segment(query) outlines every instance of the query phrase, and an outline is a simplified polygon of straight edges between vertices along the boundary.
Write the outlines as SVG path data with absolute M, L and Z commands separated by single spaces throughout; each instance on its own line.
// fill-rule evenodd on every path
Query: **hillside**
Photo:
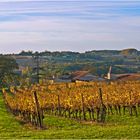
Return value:
M 120 54 L 125 55 L 136 55 L 140 54 L 140 52 L 138 50 L 131 48 L 133 49 L 125 49 L 120 52 Z
M 58 75 L 61 75 L 65 73 L 70 73 L 74 71 L 80 70 L 89 71 L 95 75 L 99 75 L 100 76 L 105 75 L 108 71 L 109 67 L 112 66 L 113 68 L 112 72 L 117 74 L 124 73 L 137 73 L 139 72 L 140 60 L 140 51 L 137 50 L 132 48 L 133 49 L 117 50 L 96 50 L 85 52 L 86 53 L 72 52 L 67 51 L 65 52 L 51 52 L 47 51 L 38 53 L 36 52 L 34 53 L 30 51 L 28 52 L 24 52 L 24 51 L 19 54 L 16 54 L 14 57 L 19 65 L 20 66 L 27 66 L 32 67 L 33 63 L 33 57 L 31 56 L 38 55 L 39 55 L 42 63 L 43 67 L 47 67 L 48 76 L 52 74 L 50 73 L 58 73 Z

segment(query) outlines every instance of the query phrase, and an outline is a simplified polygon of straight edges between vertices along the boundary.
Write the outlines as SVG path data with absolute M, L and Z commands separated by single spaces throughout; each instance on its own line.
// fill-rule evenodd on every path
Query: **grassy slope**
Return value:
M 44 139 L 49 138 L 101 138 L 107 138 L 105 139 L 112 138 L 140 138 L 139 131 L 140 133 L 140 117 L 136 118 L 137 117 L 132 117 L 124 116 L 122 117 L 118 116 L 108 117 L 107 120 L 108 123 L 103 126 L 98 124 L 82 124 L 76 121 L 67 119 L 54 117 L 48 116 L 46 116 L 44 122 L 47 126 L 49 130 L 38 130 L 32 129 L 18 122 L 11 114 L 7 113 L 2 100 L 2 98 L 0 95 L 0 138 L 9 138 L 13 139 L 18 138 L 35 138 L 40 139 L 40 138 Z

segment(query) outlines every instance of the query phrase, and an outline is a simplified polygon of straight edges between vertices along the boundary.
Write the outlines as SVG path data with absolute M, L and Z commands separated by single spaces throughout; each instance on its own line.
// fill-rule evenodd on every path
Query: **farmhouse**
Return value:
M 140 74 L 134 73 L 127 73 L 129 74 L 125 73 L 127 74 L 113 74 L 111 75 L 111 79 L 115 80 L 124 81 L 131 81 L 140 80 Z
M 58 78 L 55 78 L 54 81 L 57 82 L 70 82 L 83 81 L 87 82 L 94 81 L 104 81 L 105 79 L 94 75 L 90 73 L 88 72 L 90 71 L 77 71 L 73 72 L 70 74 L 63 75 Z
M 140 80 L 140 73 L 131 73 L 117 74 L 113 74 L 111 73 L 112 69 L 112 68 L 110 65 L 109 72 L 107 73 L 107 77 L 106 75 L 105 79 L 110 80 L 115 80 L 119 81 L 117 80 L 122 81 L 131 81 Z
M 88 71 L 76 71 L 72 73 L 69 78 L 70 78 L 72 82 L 79 81 L 84 81 L 88 82 L 93 81 L 101 81 L 106 80 L 102 78 L 94 75 L 92 74 Z

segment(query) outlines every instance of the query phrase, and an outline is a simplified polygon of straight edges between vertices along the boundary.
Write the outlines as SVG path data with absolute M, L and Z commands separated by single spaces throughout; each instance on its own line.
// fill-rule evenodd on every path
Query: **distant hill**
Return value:
M 120 54 L 125 55 L 138 55 L 139 53 L 139 51 L 133 48 L 129 48 L 131 49 L 125 49 L 120 52 Z
M 127 48 L 129 49 L 119 50 L 97 50 L 87 51 L 83 53 L 68 51 L 57 51 L 53 52 L 47 51 L 42 52 L 38 53 L 40 52 L 35 52 L 35 53 L 31 51 L 23 51 L 20 53 L 16 55 L 19 56 L 32 56 L 37 54 L 41 56 L 57 56 L 55 57 L 59 56 L 57 57 L 61 56 L 67 58 L 65 57 L 76 56 L 82 57 L 87 56 L 85 57 L 90 56 L 100 56 L 104 55 L 102 56 L 115 55 L 136 55 L 140 54 L 140 51 L 136 50 L 138 49 L 132 48 Z
M 18 64 L 22 66 L 28 66 L 32 67 L 33 59 L 32 61 L 34 55 L 39 55 L 44 64 L 42 65 L 46 68 L 46 72 L 50 74 L 59 75 L 63 73 L 67 73 L 77 71 L 90 71 L 92 74 L 101 76 L 107 74 L 109 67 L 112 66 L 112 69 L 113 73 L 117 74 L 124 73 L 136 73 L 140 72 L 140 51 L 139 51 L 134 48 L 128 48 L 130 49 L 118 50 L 96 50 L 88 51 L 83 53 L 67 51 L 63 51 L 59 52 L 60 51 L 52 52 L 48 51 L 40 52 L 35 52 L 29 51 L 27 52 L 23 51 L 20 53 L 13 56 L 17 61 Z

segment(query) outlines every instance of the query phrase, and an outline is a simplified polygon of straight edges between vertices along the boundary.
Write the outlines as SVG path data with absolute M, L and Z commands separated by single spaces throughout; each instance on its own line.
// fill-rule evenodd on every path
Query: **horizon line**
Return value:
M 13 53 L 15 52 L 7 53 L 0 53 L 0 55 L 14 55 L 19 54 L 24 51 L 25 52 L 30 52 L 34 53 L 39 52 L 37 53 L 48 52 L 52 52 L 50 53 L 57 52 L 61 52 L 59 53 L 63 52 L 67 52 L 80 53 L 84 53 L 94 51 L 120 51 L 132 49 L 135 50 L 140 51 L 139 49 L 133 48 L 126 48 L 124 49 L 95 49 L 83 51 L 79 51 L 65 50 L 59 50 L 61 51 L 57 50 L 52 51 L 50 50 L 44 50 L 40 51 L 34 50 L 22 50 L 19 52 Z

